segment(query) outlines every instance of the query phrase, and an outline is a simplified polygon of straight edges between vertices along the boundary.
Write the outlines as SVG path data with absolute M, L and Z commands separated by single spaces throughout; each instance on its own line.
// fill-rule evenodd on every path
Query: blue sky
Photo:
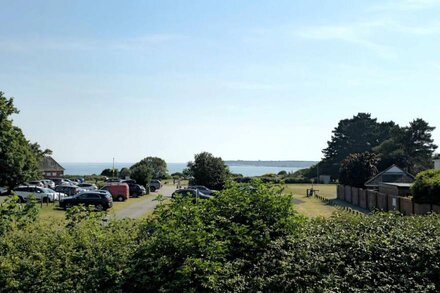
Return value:
M 440 78 L 440 0 L 367 1 L 77 1 L 0 1 L 3 22 L 0 28 L 0 90 L 15 98 L 16 105 L 22 112 L 13 118 L 29 139 L 53 150 L 55 158 L 62 162 L 110 162 L 114 156 L 119 162 L 135 162 L 146 156 L 159 156 L 170 162 L 184 162 L 192 159 L 195 153 L 207 151 L 227 159 L 318 160 L 338 121 L 361 112 L 368 112 L 381 121 L 393 120 L 402 126 L 419 117 L 440 128 L 439 102 Z M 440 144 L 440 130 L 436 130 L 433 138 Z

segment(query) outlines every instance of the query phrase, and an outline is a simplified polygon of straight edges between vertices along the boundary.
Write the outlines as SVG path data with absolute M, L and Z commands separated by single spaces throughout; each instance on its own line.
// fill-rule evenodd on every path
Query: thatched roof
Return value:
M 40 164 L 40 169 L 43 171 L 64 171 L 65 169 L 50 156 L 45 156 L 42 160 Z

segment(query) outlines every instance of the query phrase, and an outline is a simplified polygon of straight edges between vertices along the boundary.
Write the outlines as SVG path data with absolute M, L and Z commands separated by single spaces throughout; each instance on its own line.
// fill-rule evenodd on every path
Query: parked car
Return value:
M 64 193 L 68 195 L 68 196 L 72 196 L 80 192 L 84 191 L 85 190 L 77 186 L 65 185 L 59 185 L 55 187 L 55 191 Z
M 49 188 L 54 189 L 55 188 L 55 184 L 52 180 L 46 179 L 42 179 L 44 180 L 41 180 L 45 185 L 46 188 Z
M 156 190 L 160 189 L 162 185 L 160 180 L 154 179 L 150 181 L 149 186 L 151 192 L 155 192 Z
M 79 187 L 85 190 L 97 190 L 98 188 L 95 184 L 83 183 L 79 183 L 78 186 Z
M 129 184 L 137 184 L 136 180 L 132 179 L 124 179 L 126 180 L 122 180 L 121 182 Z
M 30 181 L 24 184 L 26 185 L 35 186 L 42 187 L 46 187 L 44 183 L 42 181 L 38 180 L 32 180 L 34 181 Z
M 76 205 L 83 204 L 86 206 L 90 206 L 91 205 L 95 206 L 96 210 L 100 211 L 110 209 L 113 205 L 113 200 L 110 194 L 95 191 L 85 191 L 87 192 L 82 192 L 75 195 L 64 198 L 60 201 L 60 208 L 67 209 L 71 207 Z
M 129 191 L 130 197 L 137 197 L 141 196 L 146 193 L 145 190 L 141 185 L 137 184 L 128 184 L 129 188 Z
M 107 182 L 122 182 L 122 180 L 118 178 L 108 178 L 104 181 Z
M 70 185 L 70 182 L 65 179 L 59 178 L 52 178 L 54 179 L 50 179 L 55 183 L 55 186 L 64 185 Z
M 192 185 L 187 187 L 189 188 L 187 189 L 196 189 L 203 193 L 203 194 L 210 195 L 211 195 L 216 192 L 216 190 L 212 190 L 204 186 L 200 185 Z
M 182 196 L 192 196 L 193 198 L 206 199 L 210 199 L 212 196 L 204 194 L 196 189 L 190 189 L 187 188 L 183 189 L 179 189 L 174 192 L 173 191 L 172 198 L 174 198 L 179 195 Z
M 107 185 L 100 189 L 102 190 L 106 190 L 110 192 L 114 200 L 121 201 L 127 200 L 129 197 L 129 185 L 125 183 L 108 183 Z
M 0 187 L 0 195 L 7 195 L 8 193 L 8 188 L 6 187 Z
M 20 202 L 27 202 L 32 194 L 37 200 L 41 200 L 44 202 L 52 202 L 56 200 L 59 200 L 67 196 L 66 195 L 66 194 L 54 191 L 54 190 L 48 188 L 44 188 L 36 186 L 20 186 L 14 189 L 14 193 L 19 197 Z

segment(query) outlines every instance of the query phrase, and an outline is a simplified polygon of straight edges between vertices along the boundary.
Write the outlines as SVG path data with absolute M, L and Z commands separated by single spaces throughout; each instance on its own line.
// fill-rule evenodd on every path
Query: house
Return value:
M 381 184 L 386 183 L 412 183 L 414 180 L 414 176 L 403 170 L 395 165 L 392 165 L 392 166 L 368 180 L 364 185 L 369 189 L 378 189 Z
M 404 197 L 408 196 L 411 194 L 410 189 L 412 185 L 412 183 L 380 183 L 379 188 L 379 192 L 385 194 Z
M 50 156 L 45 156 L 42 160 L 40 164 L 40 169 L 43 174 L 44 177 L 49 179 L 51 178 L 55 178 L 60 177 L 64 175 L 64 168 Z

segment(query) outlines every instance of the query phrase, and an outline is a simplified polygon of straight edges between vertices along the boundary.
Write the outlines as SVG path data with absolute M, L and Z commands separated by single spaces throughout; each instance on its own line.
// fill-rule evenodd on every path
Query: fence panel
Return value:
M 394 195 L 389 195 L 389 193 L 387 197 L 388 199 L 388 210 L 391 211 L 393 210 L 400 211 L 400 201 L 399 197 Z
M 414 214 L 419 215 L 423 215 L 429 213 L 431 210 L 431 204 L 424 204 L 414 203 Z
M 378 209 L 382 210 L 383 211 L 388 211 L 388 202 L 387 195 L 383 193 L 379 193 L 378 191 L 377 196 L 377 205 Z
M 359 189 L 359 206 L 364 209 L 367 209 L 367 190 Z
M 349 202 L 350 204 L 352 200 L 351 201 L 352 196 L 351 198 L 352 192 L 352 187 L 350 186 L 345 186 L 345 201 Z
M 410 198 L 400 197 L 399 204 L 399 208 L 401 213 L 405 215 L 413 215 L 414 213 L 414 209 L 412 200 Z
M 352 187 L 352 204 L 356 206 L 360 205 L 359 204 L 359 188 Z
M 367 200 L 368 204 L 367 208 L 371 211 L 377 208 L 377 192 L 370 190 L 368 190 L 367 193 Z

